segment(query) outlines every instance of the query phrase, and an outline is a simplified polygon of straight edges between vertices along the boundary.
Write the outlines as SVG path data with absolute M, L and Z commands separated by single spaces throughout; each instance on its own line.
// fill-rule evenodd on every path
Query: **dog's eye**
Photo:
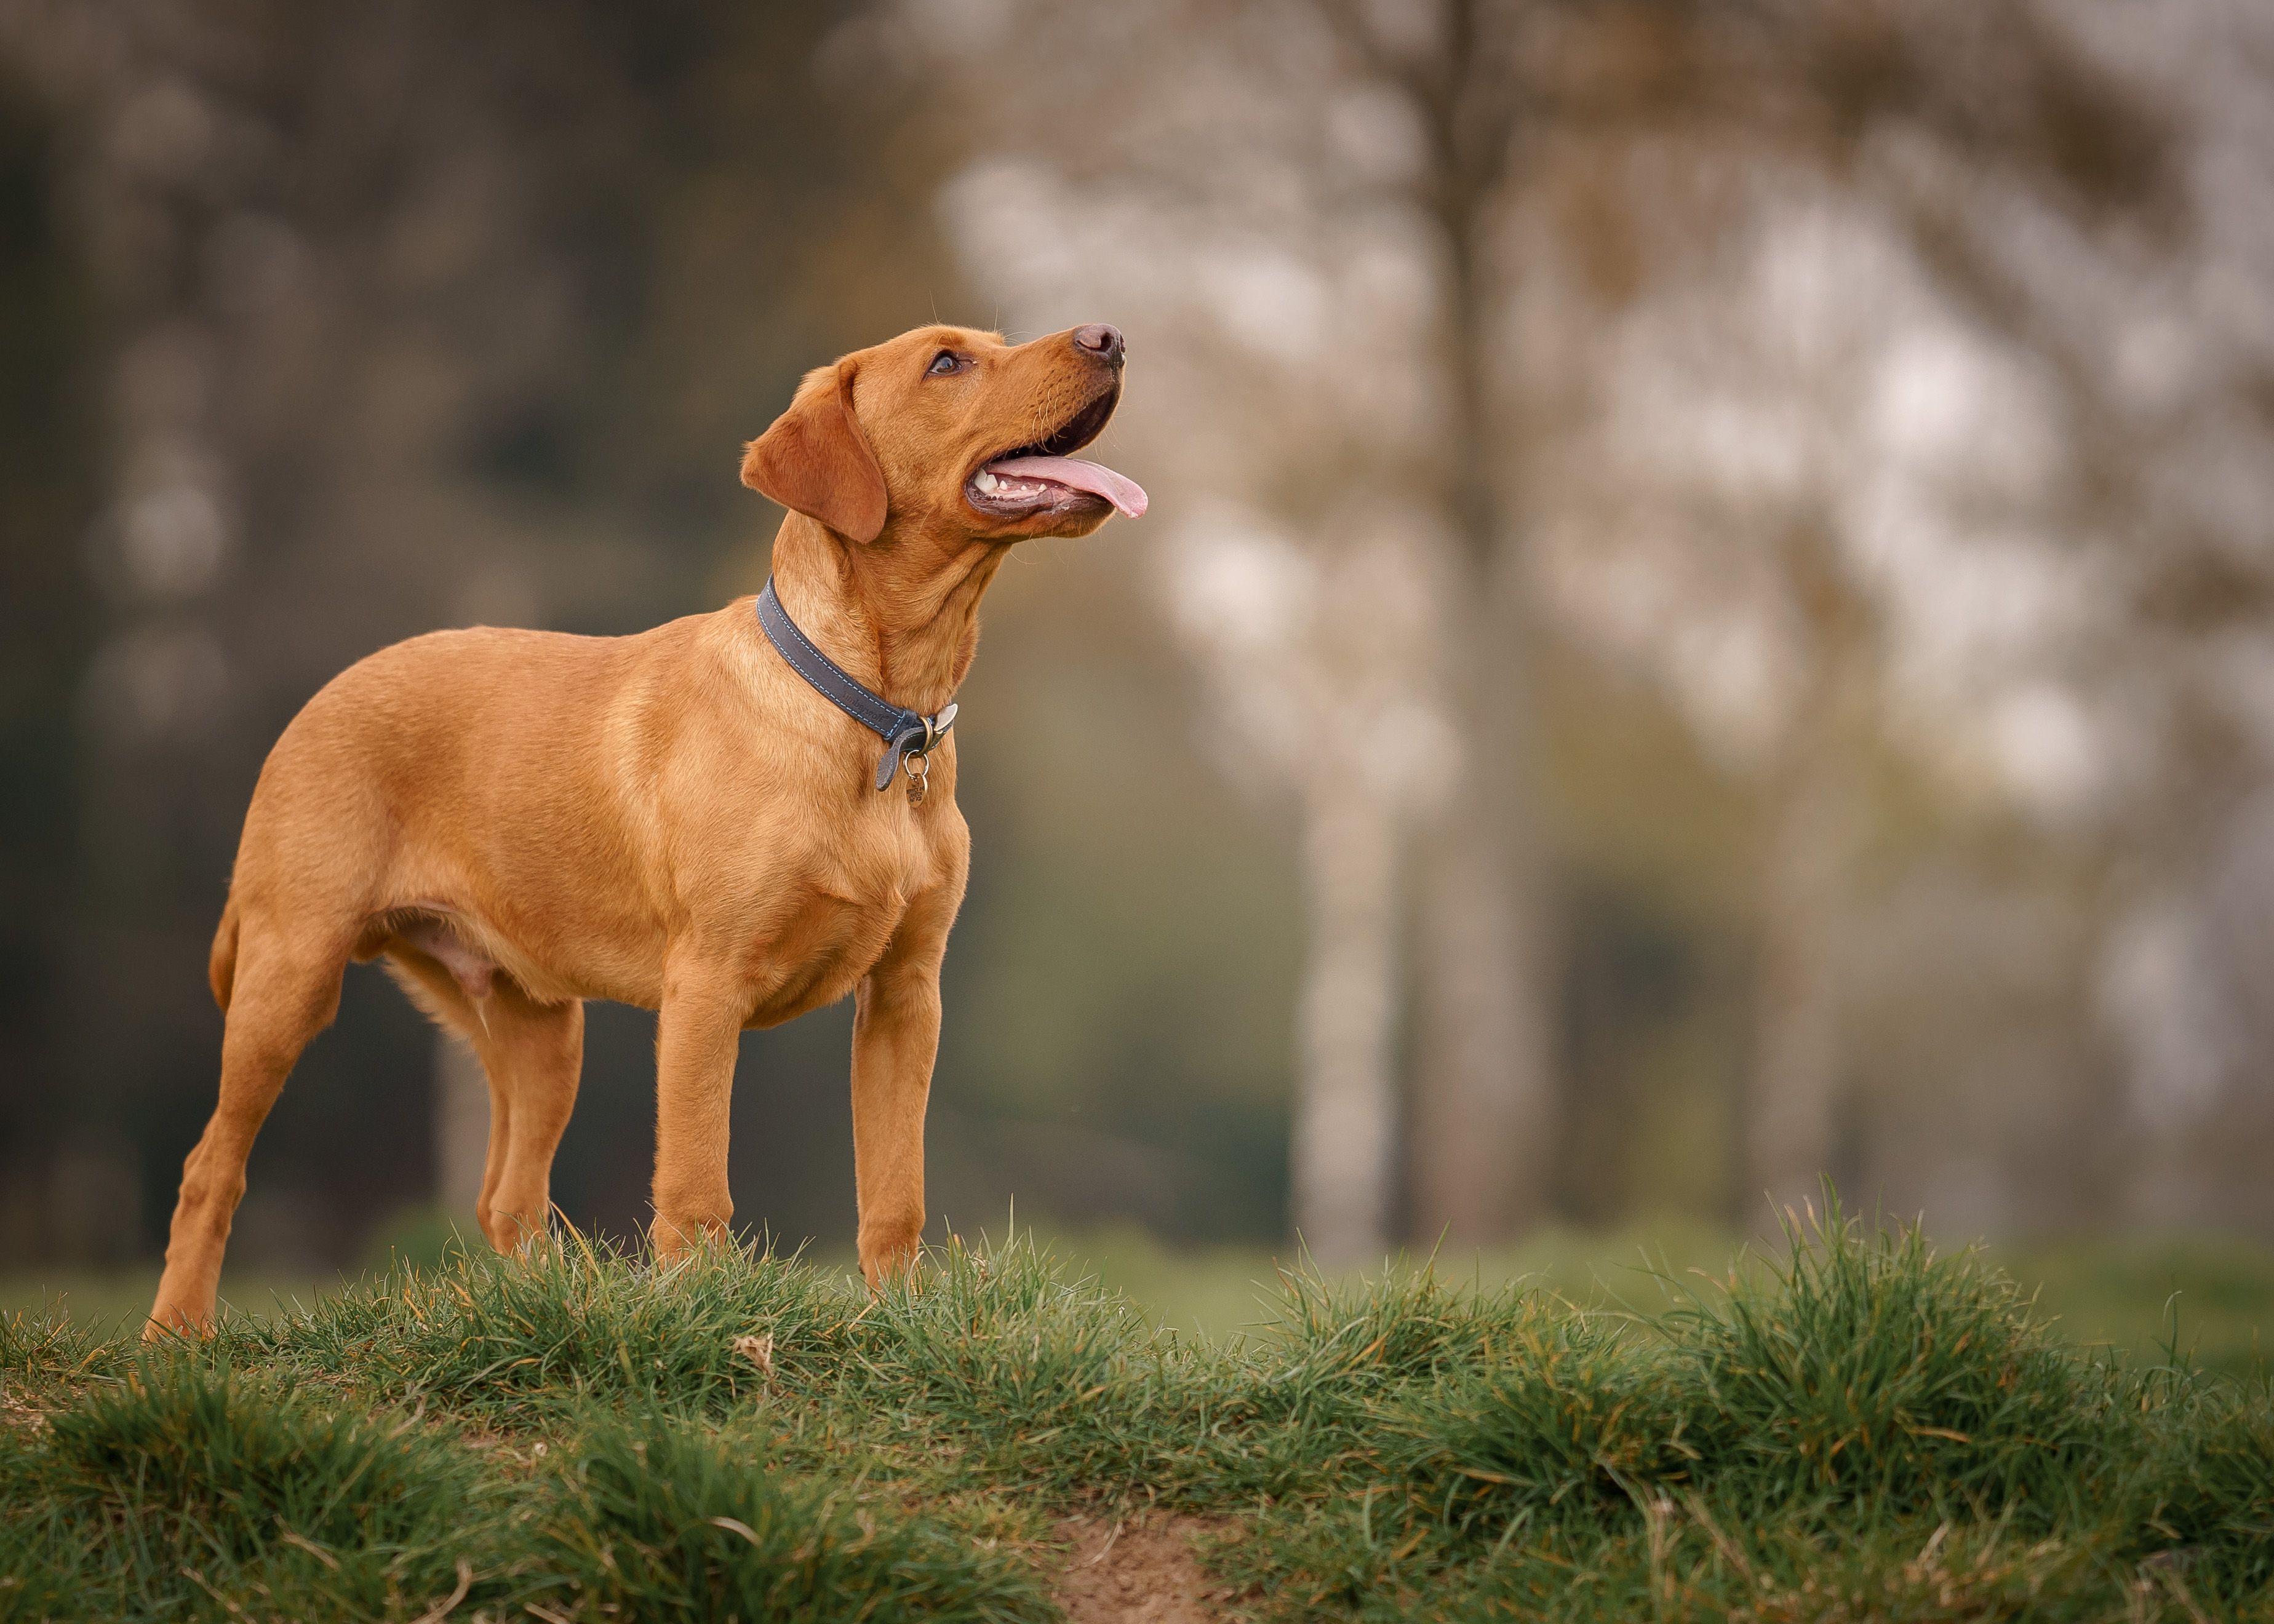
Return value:
M 928 369 L 929 375 L 944 375 L 959 371 L 963 364 L 961 357 L 953 351 L 944 350 L 937 355 Z

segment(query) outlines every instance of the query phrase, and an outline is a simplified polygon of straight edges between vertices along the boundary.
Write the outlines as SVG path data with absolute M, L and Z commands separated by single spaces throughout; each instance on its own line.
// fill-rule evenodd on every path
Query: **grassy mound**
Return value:
M 1582 1311 L 1537 1291 L 1462 1292 L 1420 1268 L 1354 1285 L 1284 1278 L 1276 1323 L 1244 1343 L 1181 1340 L 1026 1244 L 938 1252 L 915 1281 L 877 1296 L 807 1263 L 725 1248 L 664 1272 L 571 1239 L 531 1258 L 393 1271 L 294 1315 L 227 1322 L 212 1340 L 147 1349 L 33 1315 L 0 1321 L 9 1425 L 0 1428 L 0 1618 L 1049 1619 L 1059 1517 L 1162 1507 L 1208 1519 L 1210 1563 L 1252 1617 L 1852 1620 L 2274 1618 L 2274 1396 L 2259 1382 L 2083 1356 L 2052 1340 L 2014 1286 L 1975 1254 L 1936 1256 L 1916 1235 L 1835 1222 L 1653 1317 Z
M 424 1599 L 459 1590 L 454 1554 L 462 1526 L 493 1514 L 499 1497 L 468 1454 L 403 1424 L 322 1403 L 272 1377 L 250 1379 L 177 1357 L 130 1367 L 122 1381 L 98 1388 L 0 1456 L 0 1568 L 6 1575 L 0 1607 L 13 1616 L 93 1619 L 212 1613 L 234 1598 L 283 1606 L 308 1618 L 373 1618 L 422 1612 Z

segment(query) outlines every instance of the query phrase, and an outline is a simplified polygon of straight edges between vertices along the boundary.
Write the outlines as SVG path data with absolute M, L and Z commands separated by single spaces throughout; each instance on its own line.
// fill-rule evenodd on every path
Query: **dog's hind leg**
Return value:
M 318 923 L 284 925 L 256 917 L 240 921 L 233 974 L 229 989 L 218 1101 L 215 1111 L 187 1158 L 166 1252 L 166 1264 L 145 1335 L 156 1337 L 172 1330 L 208 1328 L 213 1319 L 219 1274 L 235 1210 L 244 1193 L 245 1164 L 256 1136 L 305 1046 L 335 1017 L 353 938 L 352 929 Z
M 500 976 L 486 1004 L 489 1026 L 472 1040 L 491 1080 L 493 1101 L 504 1098 L 508 1108 L 503 1147 L 493 1126 L 485 1194 L 478 1217 L 496 1249 L 508 1252 L 545 1232 L 550 1208 L 549 1184 L 552 1163 L 576 1100 L 582 1064 L 584 1019 L 581 999 L 550 1005 L 534 1001 L 516 983 Z
M 492 1112 L 484 1177 L 475 1215 L 485 1235 L 500 1252 L 510 1252 L 544 1232 L 549 1210 L 549 1170 L 577 1094 L 583 1053 L 584 1007 L 578 999 L 553 1004 L 538 1003 L 508 975 L 494 973 L 477 980 L 478 993 L 451 967 L 418 944 L 396 936 L 384 948 L 389 970 L 423 1011 L 474 1048 L 488 1082 Z

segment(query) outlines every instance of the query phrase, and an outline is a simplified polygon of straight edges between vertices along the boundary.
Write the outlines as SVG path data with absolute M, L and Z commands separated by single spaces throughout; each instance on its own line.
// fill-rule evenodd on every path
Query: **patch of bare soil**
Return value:
M 1117 1520 L 1075 1518 L 1060 1522 L 1058 1531 L 1074 1549 L 1058 1576 L 1053 1597 L 1071 1624 L 1216 1624 L 1235 1598 L 1231 1590 L 1216 1585 L 1201 1568 L 1192 1546 L 1193 1537 L 1213 1530 L 1207 1518 L 1154 1515 Z

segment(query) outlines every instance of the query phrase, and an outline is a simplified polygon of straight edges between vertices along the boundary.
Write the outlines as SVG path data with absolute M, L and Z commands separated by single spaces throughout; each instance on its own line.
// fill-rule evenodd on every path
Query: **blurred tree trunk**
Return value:
M 2269 778 L 2265 733 L 2238 696 L 2233 667 L 2205 652 L 2274 636 L 2274 570 L 2248 518 L 2264 505 L 2231 485 L 2215 504 L 2197 503 L 2219 480 L 2183 477 L 2191 445 L 2217 445 L 2237 398 L 2274 399 L 2274 370 L 2248 344 L 2229 342 L 2218 365 L 2197 364 L 2184 386 L 2142 393 L 2124 373 L 2110 318 L 2065 300 L 2049 267 L 2014 259 L 1996 232 L 2005 211 L 1971 208 L 1964 193 L 1905 169 L 1880 188 L 1946 295 L 1987 328 L 2022 349 L 2058 385 L 2072 453 L 2061 524 L 2100 566 L 2097 589 L 2110 593 L 2099 640 L 2082 662 L 2097 682 L 2121 694 L 2139 763 L 2109 788 L 2097 818 L 2105 874 L 2086 999 L 2098 1016 L 2125 1096 L 2108 1142 L 2119 1177 L 2093 1190 L 2085 1205 L 2152 1229 L 2233 1221 L 2236 1210 L 2210 1177 L 2205 1133 L 2250 1046 L 2240 1034 L 2255 1013 L 2207 938 L 2221 909 L 2236 906 L 2227 864 Z M 2261 241 L 2184 222 L 2194 207 L 2179 129 L 2141 86 L 2097 75 L 2047 34 L 2034 65 L 2112 135 L 2097 147 L 2127 162 L 2101 169 L 2060 143 L 2017 139 L 2001 155 L 2029 184 L 2098 222 L 2113 222 L 2177 263 L 2198 262 L 2183 287 L 2223 269 L 2237 286 L 2264 280 Z M 2264 67 L 2205 76 L 2206 108 L 2223 94 L 2255 108 L 2265 97 Z M 2196 352 L 2208 356 L 2231 338 L 2225 314 L 2205 314 Z M 2257 189 L 2233 169 L 2225 184 L 2245 188 L 2226 213 L 2242 220 Z M 2172 297 L 2140 278 L 2158 302 Z
M 1505 844 L 1483 794 L 1465 791 L 1432 835 L 1423 856 L 1421 985 L 1416 1005 L 1419 1024 L 1411 1149 L 1412 1226 L 1419 1240 L 1476 1244 L 1505 1238 L 1541 1216 L 1547 1200 L 1547 1173 L 1555 1118 L 1534 909 L 1524 906 L 1502 848 Z
M 1446 429 L 1439 502 L 1455 551 L 1442 656 L 1461 756 L 1455 788 L 1422 846 L 1416 1059 L 1409 1167 L 1416 1238 L 1474 1244 L 1503 1239 L 1543 1212 L 1555 1101 L 1540 903 L 1521 570 L 1517 568 L 1492 384 L 1506 294 L 1487 251 L 1501 216 L 1525 95 L 1517 59 L 1516 11 L 1482 0 L 1449 0 L 1429 46 L 1417 54 L 1389 50 L 1353 19 L 1342 25 L 1379 71 L 1404 91 L 1425 135 L 1415 200 L 1435 228 L 1440 247 L 1441 372 Z
M 1835 1170 L 1846 1067 L 1841 1026 L 1843 895 L 1850 868 L 1858 804 L 1854 751 L 1870 724 L 1869 610 L 1846 580 L 1827 525 L 1803 523 L 1783 538 L 1783 575 L 1806 629 L 1811 658 L 1796 710 L 1784 730 L 1768 776 L 1759 888 L 1753 1078 L 1746 1116 L 1748 1188 L 1744 1205 L 1764 1192 L 1776 1213 L 1814 1199 L 1821 1178 Z
M 1818 736 L 1796 745 L 1784 766 L 1790 781 L 1780 786 L 1769 815 L 1763 866 L 1755 1006 L 1756 1055 L 1747 1116 L 1751 1187 L 1743 1192 L 1746 1207 L 1764 1192 L 1776 1213 L 1813 1199 L 1819 1177 L 1832 1170 L 1842 1069 L 1839 1019 L 1838 911 L 1833 894 L 1841 880 L 1846 853 L 1844 788 L 1826 755 L 1837 743 Z M 1761 1215 L 1755 1208 L 1740 1214 L 1749 1224 Z
M 1351 776 L 1338 772 L 1315 778 L 1306 798 L 1304 856 L 1311 926 L 1298 1014 L 1299 1066 L 1291 1150 L 1294 1228 L 1314 1258 L 1329 1267 L 1354 1264 L 1379 1256 L 1389 1237 L 1397 1132 L 1395 1049 L 1400 914 L 1397 869 L 1401 836 L 1396 810 Z
M 1548 1200 L 1547 1171 L 1555 1122 L 1553 1050 L 1539 908 L 1540 883 L 1532 809 L 1531 739 L 1514 650 L 1495 632 L 1506 623 L 1480 589 L 1447 616 L 1448 663 L 1454 665 L 1459 778 L 1420 849 L 1418 1025 L 1409 1167 L 1412 1227 L 1417 1240 L 1472 1244 L 1501 1239 L 1541 1216 Z

